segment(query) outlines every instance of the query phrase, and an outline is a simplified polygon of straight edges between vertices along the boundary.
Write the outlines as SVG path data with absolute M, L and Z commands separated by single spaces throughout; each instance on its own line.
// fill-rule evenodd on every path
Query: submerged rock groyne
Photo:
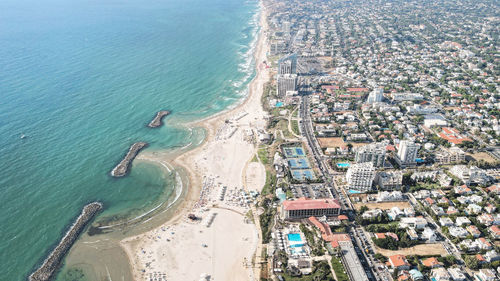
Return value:
M 164 117 L 170 114 L 170 111 L 163 110 L 158 112 L 154 118 L 148 125 L 148 127 L 153 128 L 154 128 L 158 127 L 162 125 L 162 121 Z
M 148 143 L 144 142 L 135 142 L 130 148 L 128 152 L 119 164 L 111 171 L 111 175 L 114 177 L 121 177 L 127 174 L 131 163 L 140 151 L 148 145 Z
M 28 279 L 30 281 L 46 281 L 51 279 L 61 263 L 64 257 L 71 247 L 75 242 L 80 234 L 88 224 L 103 207 L 102 203 L 98 202 L 93 202 L 83 207 L 82 211 L 76 220 L 59 243 L 48 256 L 40 267 L 31 274 Z

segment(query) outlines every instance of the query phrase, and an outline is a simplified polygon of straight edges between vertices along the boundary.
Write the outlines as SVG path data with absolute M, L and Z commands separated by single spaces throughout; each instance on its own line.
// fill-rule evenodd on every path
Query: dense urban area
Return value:
M 330 1 L 266 0 L 269 30 L 266 35 L 270 48 L 266 65 L 272 72 L 271 79 L 266 85 L 261 103 L 269 113 L 267 130 L 259 134 L 259 150 L 254 160 L 266 165 L 266 183 L 257 204 L 263 245 L 255 263 L 261 265 L 260 280 L 434 280 L 464 280 L 491 281 L 500 279 L 500 131 L 499 56 L 500 2 L 493 0 L 334 0 Z

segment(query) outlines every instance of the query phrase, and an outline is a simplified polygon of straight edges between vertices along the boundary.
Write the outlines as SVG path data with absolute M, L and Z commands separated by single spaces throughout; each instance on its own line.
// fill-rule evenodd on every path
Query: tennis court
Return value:
M 282 149 L 286 158 L 294 158 L 306 156 L 302 147 L 286 147 Z
M 309 169 L 310 167 L 310 166 L 307 159 L 305 158 L 298 158 L 294 159 L 289 159 L 288 161 L 290 168 L 295 169 Z
M 307 169 L 301 170 L 303 169 L 298 170 L 295 169 L 291 170 L 292 177 L 297 180 L 301 180 L 300 181 L 307 179 L 312 180 L 314 179 L 314 174 L 312 170 L 311 169 Z

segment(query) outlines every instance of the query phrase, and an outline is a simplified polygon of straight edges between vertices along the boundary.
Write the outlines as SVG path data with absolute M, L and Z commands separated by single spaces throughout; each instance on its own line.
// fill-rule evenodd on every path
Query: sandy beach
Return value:
M 258 270 L 253 268 L 252 261 L 259 247 L 260 241 L 260 234 L 249 213 L 252 208 L 250 202 L 253 191 L 260 191 L 265 183 L 265 171 L 262 164 L 250 161 L 256 153 L 258 142 L 258 130 L 264 129 L 266 124 L 265 114 L 261 105 L 261 98 L 264 84 L 269 78 L 269 71 L 264 63 L 268 49 L 265 35 L 267 30 L 265 9 L 261 2 L 260 31 L 254 56 L 257 74 L 249 86 L 248 96 L 241 104 L 232 109 L 189 126 L 204 127 L 208 135 L 203 144 L 169 162 L 169 159 L 161 159 L 161 155 L 141 153 L 140 158 L 182 167 L 189 173 L 188 193 L 177 208 L 173 217 L 157 228 L 142 234 L 122 240 L 121 245 L 127 254 L 135 280 L 199 280 L 208 276 L 213 280 L 259 280 Z M 199 220 L 190 220 L 187 214 L 194 214 Z

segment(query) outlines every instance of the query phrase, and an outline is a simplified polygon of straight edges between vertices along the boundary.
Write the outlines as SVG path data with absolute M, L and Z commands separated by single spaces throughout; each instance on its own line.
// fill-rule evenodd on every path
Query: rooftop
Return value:
M 340 205 L 338 201 L 334 199 L 312 199 L 300 198 L 296 200 L 287 200 L 283 202 L 283 206 L 285 210 L 302 210 L 321 209 L 325 209 L 340 208 Z

